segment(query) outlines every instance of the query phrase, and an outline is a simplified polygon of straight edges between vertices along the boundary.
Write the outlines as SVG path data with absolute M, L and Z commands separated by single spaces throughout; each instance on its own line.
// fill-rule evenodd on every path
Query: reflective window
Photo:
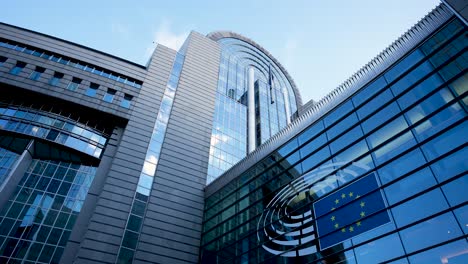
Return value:
M 402 204 L 392 208 L 392 210 L 396 223 L 398 227 L 404 226 L 411 223 L 430 215 L 434 214 L 443 210 L 448 207 L 447 203 L 442 193 L 439 188 L 438 188 L 429 192 L 412 199 Z
M 468 175 L 465 175 L 457 179 L 442 186 L 442 189 L 448 201 L 451 206 L 455 206 L 464 202 L 468 201 L 468 193 L 465 191 L 468 190 Z
M 468 248 L 466 240 L 460 240 L 448 244 L 424 251 L 415 255 L 409 257 L 410 262 L 417 264 L 436 263 L 440 263 L 459 264 L 468 263 L 468 254 L 467 252 Z
M 385 77 L 388 82 L 392 82 L 394 80 L 406 71 L 424 58 L 424 56 L 422 52 L 418 49 L 417 49 L 411 53 L 404 58 L 393 67 L 385 73 Z
M 400 240 L 397 234 L 393 234 L 368 243 L 361 246 L 355 249 L 355 252 L 358 263 L 380 263 L 385 261 L 405 254 Z
M 365 87 L 357 94 L 353 96 L 352 100 L 354 104 L 356 107 L 363 103 L 366 100 L 375 94 L 379 93 L 386 85 L 387 83 L 384 77 L 382 76 L 381 76 L 370 84 Z
M 388 203 L 393 204 L 413 195 L 435 185 L 437 183 L 430 169 L 426 168 L 410 175 L 385 188 L 385 192 L 387 195 Z
M 34 71 L 33 71 L 29 77 L 32 80 L 36 81 L 40 79 L 41 74 L 45 72 L 45 68 L 37 66 L 36 67 Z
M 63 162 L 40 160 L 33 160 L 23 177 L 14 194 L 9 198 L 9 202 L 2 212 L 3 221 L 1 226 L 4 231 L 8 224 L 8 232 L 2 232 L 0 236 L 4 244 L 1 254 L 4 258 L 8 258 L 13 262 L 21 262 L 22 259 L 35 260 L 48 263 L 58 263 L 75 222 L 76 218 L 79 213 L 95 174 L 96 168 L 82 165 Z M 76 171 L 75 177 L 63 177 L 71 170 Z M 36 186 L 30 182 L 37 182 Z
M 452 128 L 443 134 L 427 143 L 422 146 L 423 151 L 430 160 L 431 160 L 457 147 L 458 146 L 467 142 L 466 132 L 468 128 L 468 124 L 465 122 L 453 128 Z
M 462 207 L 455 210 L 454 213 L 456 217 L 456 218 L 460 224 L 462 229 L 463 229 L 464 234 L 467 235 L 468 233 L 468 205 L 466 205 Z
M 64 74 L 59 72 L 54 72 L 54 73 L 53 77 L 49 80 L 49 84 L 53 86 L 59 86 L 57 85 L 61 82 L 60 81 L 64 76 Z
M 407 124 L 403 117 L 399 117 L 370 135 L 368 138 L 371 147 L 374 148 L 397 134 L 409 126 Z
M 147 149 L 146 155 L 139 178 L 135 195 L 132 205 L 131 212 L 126 224 L 125 234 L 120 245 L 117 263 L 128 263 L 132 262 L 134 251 L 136 249 L 139 237 L 139 231 L 142 225 L 142 219 L 140 216 L 144 215 L 148 199 L 150 195 L 156 171 L 160 153 L 167 125 L 179 78 L 180 72 L 179 66 L 174 65 L 172 75 L 177 71 L 175 86 L 171 87 L 168 83 L 159 109 L 157 118 L 153 128 L 153 133 L 150 139 L 150 143 Z M 181 64 L 183 63 L 184 55 L 176 53 L 176 61 Z M 124 100 L 128 101 L 129 108 L 132 96 L 125 94 Z
M 142 84 L 142 81 L 135 80 L 129 77 L 122 76 L 116 73 L 112 73 L 96 66 L 91 65 L 87 65 L 87 63 L 79 61 L 74 59 L 68 58 L 59 54 L 55 54 L 48 51 L 44 51 L 40 49 L 22 44 L 15 43 L 10 40 L 8 42 L 0 41 L 0 46 L 1 46 L 21 52 L 38 57 L 72 67 L 82 70 L 117 81 L 131 86 L 140 89 Z M 0 59 L 0 65 L 2 63 Z
M 391 86 L 392 92 L 393 90 L 394 95 L 397 95 L 403 92 L 416 83 L 422 78 L 431 72 L 434 68 L 428 61 L 424 62 L 406 75 Z
M 67 87 L 68 90 L 75 91 L 78 89 L 79 85 L 80 84 L 82 80 L 78 78 L 74 77 L 73 78 L 70 82 Z
M 131 102 L 133 98 L 131 95 L 125 94 L 124 95 L 124 96 L 121 102 L 121 105 L 119 106 L 126 108 L 130 108 L 131 104 Z
M 441 78 L 439 74 L 434 74 L 426 79 L 421 83 L 401 96 L 397 101 L 399 105 L 403 110 L 410 106 L 417 101 L 437 88 L 443 84 L 443 80 Z
M 102 132 L 78 123 L 77 121 L 68 119 L 62 116 L 59 117 L 52 113 L 30 108 L 23 108 L 16 110 L 7 108 L 0 120 L 0 125 L 3 129 L 29 135 L 36 137 L 54 141 L 90 155 L 99 158 L 103 148 L 107 140 Z
M 315 153 L 306 159 L 302 162 L 302 166 L 304 171 L 307 171 L 313 168 L 327 158 L 330 157 L 330 151 L 328 147 L 329 146 L 326 146 Z
M 16 153 L 5 148 L 0 147 L 0 187 L 6 181 L 8 176 L 10 172 L 13 168 L 20 155 Z
M 467 73 L 456 80 L 450 84 L 450 88 L 451 86 L 455 91 L 457 95 L 461 95 L 467 92 L 468 90 L 468 73 Z M 468 105 L 468 97 L 464 97 L 466 98 L 463 98 L 463 103 L 464 101 L 465 105 Z
M 467 91 L 464 78 L 451 83 L 446 88 L 445 79 L 462 76 L 467 64 L 465 56 L 453 57 L 463 52 L 467 45 L 465 27 L 454 18 L 439 31 L 398 62 L 384 74 L 351 96 L 348 101 L 320 117 L 296 137 L 300 148 L 296 150 L 295 138 L 270 154 L 206 199 L 202 243 L 202 263 L 260 263 L 287 263 L 291 262 L 306 263 L 324 262 L 335 263 L 442 263 L 464 263 L 468 245 L 463 236 L 468 233 L 468 210 L 466 192 L 468 182 L 466 172 L 467 162 L 465 106 L 459 96 Z M 364 211 L 363 207 L 371 208 L 371 201 L 359 204 L 347 199 L 362 190 L 346 191 L 367 175 L 379 176 L 373 188 L 382 196 L 380 212 Z M 219 76 L 218 91 L 228 99 L 237 97 L 241 104 L 243 91 L 228 82 L 238 77 L 230 73 L 236 66 L 230 64 L 231 57 L 222 55 Z M 387 215 L 388 219 L 362 233 L 357 232 L 358 223 L 346 220 L 362 217 L 361 213 L 365 214 L 360 227 L 368 220 Z M 210 163 L 220 167 L 221 147 L 210 149 Z M 338 204 L 350 205 L 344 221 L 337 221 Z M 317 213 L 316 208 L 322 201 L 330 201 L 321 213 Z M 219 132 L 213 141 L 221 145 L 224 139 Z M 434 65 L 444 66 L 440 72 L 434 72 Z M 217 116 L 217 121 L 224 122 L 225 116 Z M 266 88 L 261 95 L 266 97 L 270 94 Z M 435 57 L 424 57 L 436 51 Z M 261 132 L 268 127 L 259 125 Z M 315 223 L 313 231 L 308 222 Z M 386 77 L 392 87 L 387 87 Z M 365 199 L 365 194 L 355 199 Z M 329 240 L 333 237 L 342 238 L 337 240 Z M 455 40 L 447 41 L 452 35 Z M 219 131 L 226 131 L 219 125 Z M 286 154 L 288 158 L 280 160 Z
M 468 157 L 468 149 L 466 147 L 438 161 L 431 165 L 431 167 L 440 183 L 441 182 L 451 178 L 457 174 L 465 172 L 468 167 L 468 159 L 465 158 Z
M 361 125 L 365 134 L 369 132 L 378 126 L 385 123 L 391 118 L 396 115 L 400 113 L 400 110 L 396 102 L 392 103 L 371 116 L 370 117 L 370 118 L 363 122 Z
M 336 153 L 342 149 L 347 147 L 349 146 L 355 141 L 363 135 L 362 132 L 361 128 L 358 126 L 354 127 L 354 128 L 342 135 L 330 144 L 330 148 L 332 152 L 332 153 Z
M 464 117 L 466 114 L 458 103 L 454 103 L 440 112 L 430 118 L 419 125 L 414 129 L 415 134 L 419 141 L 422 141 L 431 136 Z M 415 110 L 415 112 L 419 112 L 420 115 L 422 110 L 421 108 Z M 420 117 L 413 116 L 411 117 L 416 119 Z
M 328 139 L 330 140 L 334 138 L 338 135 L 342 133 L 347 129 L 353 125 L 358 121 L 357 117 L 355 113 L 352 113 L 352 114 L 348 116 L 343 120 L 338 123 L 329 129 L 327 132 Z
M 451 239 L 462 235 L 461 231 L 452 213 L 451 212 L 433 218 L 403 230 L 400 233 L 404 246 L 408 253 L 434 245 Z
M 87 96 L 94 97 L 96 96 L 98 88 L 99 88 L 99 85 L 95 83 L 91 83 L 89 87 L 87 89 L 85 93 Z
M 305 130 L 303 133 L 298 136 L 298 140 L 301 145 L 315 136 L 324 129 L 324 126 L 322 120 L 318 121 L 313 125 Z
M 375 111 L 386 103 L 392 100 L 393 96 L 390 90 L 385 90 L 379 94 L 374 98 L 370 101 L 358 109 L 357 112 L 359 119 L 363 120 L 367 116 Z
M 26 65 L 26 63 L 24 62 L 18 61 L 14 67 L 10 70 L 10 74 L 17 75 L 23 70 Z
M 334 123 L 341 118 L 346 115 L 353 111 L 353 106 L 351 101 L 349 100 L 341 105 L 336 109 L 334 110 L 323 119 L 324 121 L 325 126 L 329 126 Z
M 320 147 L 326 144 L 326 136 L 325 134 L 321 134 L 313 140 L 307 144 L 300 148 L 300 151 L 301 157 L 305 157 L 311 153 L 315 151 Z
M 426 116 L 453 99 L 453 97 L 448 90 L 444 88 L 438 92 L 428 98 L 408 111 L 407 114 L 411 123 L 415 123 Z M 408 105 L 411 103 L 403 103 L 404 105 Z M 406 95 L 410 95 L 413 90 Z
M 115 95 L 116 94 L 116 90 L 109 88 L 108 89 L 106 93 L 103 98 L 103 101 L 110 103 L 112 103 Z

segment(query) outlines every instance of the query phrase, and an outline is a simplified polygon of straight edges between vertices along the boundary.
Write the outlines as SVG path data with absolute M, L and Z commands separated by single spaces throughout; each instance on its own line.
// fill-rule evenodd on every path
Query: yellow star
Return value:
M 353 197 L 354 193 L 353 195 L 353 192 L 350 192 L 349 195 L 349 197 Z
M 346 194 L 343 193 L 341 196 L 341 198 L 344 198 L 342 199 L 346 198 Z
M 349 231 L 352 232 L 354 231 L 354 227 L 352 225 L 350 228 L 349 226 Z
M 339 199 L 336 199 L 335 202 L 335 204 L 338 204 L 339 203 Z
M 357 226 L 361 226 L 361 222 L 359 220 L 356 224 Z
M 364 217 L 365 216 L 365 212 L 363 210 L 360 214 L 361 217 Z
M 337 228 L 338 230 L 339 225 L 337 222 L 334 226 L 336 230 Z
M 346 228 L 342 228 L 341 231 L 342 232 L 346 232 Z
M 356 199 L 360 198 L 360 195 L 358 195 L 354 198 Z
M 365 205 L 365 202 L 361 202 L 360 205 L 362 207 L 366 206 Z
M 331 219 L 331 221 L 335 221 L 335 216 L 333 216 L 329 219 Z
M 331 210 L 332 211 L 336 209 L 335 207 L 332 207 Z

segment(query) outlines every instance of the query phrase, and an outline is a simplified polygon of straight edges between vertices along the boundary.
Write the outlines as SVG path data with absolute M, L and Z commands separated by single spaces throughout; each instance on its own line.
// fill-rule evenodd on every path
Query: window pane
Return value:
M 468 245 L 466 240 L 460 240 L 452 243 L 437 247 L 409 257 L 410 262 L 418 264 L 435 263 L 461 264 L 468 263 Z
M 356 256 L 358 263 L 380 263 L 385 261 L 405 254 L 400 240 L 398 234 L 393 234 L 377 240 L 366 244 L 355 249 Z
M 401 112 L 396 102 L 394 102 L 379 111 L 378 112 L 371 115 L 370 118 L 363 122 L 361 125 L 363 129 L 364 133 L 367 133 L 374 129 L 378 126 L 385 123 L 388 120 Z
M 454 153 L 449 156 L 442 159 L 431 165 L 431 167 L 439 181 L 443 181 L 448 179 L 456 175 L 465 171 L 468 166 L 468 159 L 465 157 L 468 157 L 468 149 L 466 147 Z
M 457 223 L 451 212 L 450 212 L 421 223 L 406 229 L 400 232 L 404 245 L 408 253 L 437 244 L 462 235 Z
M 424 190 L 431 187 L 437 183 L 430 169 L 426 168 L 408 176 L 385 188 L 385 191 L 387 195 L 388 202 L 391 204 L 398 202 L 414 194 Z
M 418 49 L 413 52 L 400 61 L 398 64 L 393 67 L 384 75 L 388 82 L 390 82 L 394 80 L 404 72 L 407 70 L 419 61 L 424 58 L 424 54 Z
M 384 77 L 382 75 L 381 77 L 377 79 L 367 86 L 362 89 L 358 94 L 354 95 L 352 99 L 356 107 L 361 104 L 368 98 L 382 90 L 382 89 L 387 83 Z
M 397 225 L 399 227 L 403 226 L 418 220 L 425 217 L 441 211 L 448 208 L 447 202 L 439 188 L 431 191 L 406 202 L 392 209 L 393 214 Z
M 425 165 L 426 161 L 422 153 L 419 149 L 416 149 L 408 153 L 394 161 L 393 161 L 378 171 L 382 184 L 388 183 L 389 182 L 420 166 Z
M 411 86 L 417 82 L 423 77 L 430 73 L 434 68 L 433 67 L 430 63 L 426 61 L 410 72 L 391 86 L 392 92 L 393 90 L 394 95 L 398 95 L 403 92 Z
M 431 160 L 457 147 L 462 144 L 466 143 L 468 139 L 466 136 L 466 131 L 468 131 L 468 125 L 466 121 L 456 127 L 451 129 L 438 137 L 434 139 L 422 146 L 423 151 L 430 161 Z
M 464 202 L 468 201 L 468 192 L 467 194 L 468 186 L 468 175 L 465 175 L 447 184 L 443 186 L 442 185 L 442 189 L 447 198 L 448 201 L 451 206 L 455 206 Z

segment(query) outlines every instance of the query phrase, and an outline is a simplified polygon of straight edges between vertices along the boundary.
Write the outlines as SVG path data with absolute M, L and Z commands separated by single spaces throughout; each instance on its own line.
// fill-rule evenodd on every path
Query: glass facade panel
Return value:
M 132 205 L 131 212 L 127 221 L 125 232 L 120 245 L 117 263 L 132 263 L 134 254 L 137 247 L 139 236 L 139 231 L 143 223 L 141 216 L 143 216 L 147 207 L 148 198 L 152 188 L 159 157 L 161 150 L 168 122 L 180 76 L 180 70 L 186 57 L 182 54 L 177 52 L 170 79 L 174 81 L 174 85 L 167 84 L 153 129 L 149 145 L 147 149 L 146 157 L 141 171 Z M 125 95 L 130 102 L 132 96 Z
M 26 65 L 26 63 L 18 61 L 14 67 L 10 70 L 10 74 L 14 75 L 18 75 L 24 68 Z
M 0 114 L 0 129 L 6 130 L 52 141 L 67 146 L 95 157 L 99 158 L 107 141 L 107 136 L 102 132 L 64 116 L 59 116 L 53 113 L 31 108 L 5 105 L 0 102 L 0 106 L 7 110 Z
M 32 80 L 36 81 L 40 79 L 41 74 L 45 72 L 45 68 L 40 67 L 36 67 L 34 71 L 31 74 L 29 78 Z
M 387 71 L 328 114 L 320 118 L 282 147 L 254 165 L 230 183 L 206 199 L 205 220 L 202 238 L 202 263 L 382 263 L 425 263 L 441 261 L 442 257 L 463 263 L 468 247 L 464 235 L 468 233 L 466 197 L 467 180 L 466 119 L 467 113 L 460 97 L 466 90 L 462 84 L 454 83 L 450 76 L 463 76 L 459 51 L 445 53 L 445 46 L 458 45 L 461 24 L 448 23 L 439 33 L 454 36 L 450 41 L 428 41 L 395 64 Z M 449 71 L 442 71 L 456 60 L 458 65 Z M 286 154 L 288 158 L 280 160 Z
M 9 199 L 10 206 L 6 206 L 1 214 L 2 220 L 1 226 L 3 230 L 1 236 L 2 245 L 0 254 L 5 258 L 9 258 L 12 262 L 16 261 L 20 262 L 24 258 L 50 263 L 58 263 L 74 223 L 69 217 L 79 215 L 82 206 L 76 206 L 83 203 L 96 171 L 95 167 L 87 166 L 73 163 L 34 159 L 25 173 L 14 193 Z M 67 178 L 63 175 L 69 170 L 77 170 L 79 177 Z M 8 232 L 4 229 L 7 225 L 12 228 Z M 65 186 L 69 187 L 58 189 L 58 186 Z M 37 184 L 31 184 L 31 180 Z
M 103 101 L 110 103 L 112 103 L 114 99 L 115 93 L 116 95 L 116 90 L 112 89 L 109 88 L 106 93 L 105 95 L 104 93 Z
M 250 43 L 234 38 L 223 38 L 218 41 L 222 49 L 219 71 L 218 84 L 210 150 L 207 183 L 211 182 L 247 155 L 247 119 L 249 79 L 249 69 L 252 68 L 254 72 L 254 86 L 255 128 L 255 147 L 265 142 L 287 125 L 289 120 L 295 117 L 297 109 L 296 96 L 288 78 L 276 63 L 266 54 Z

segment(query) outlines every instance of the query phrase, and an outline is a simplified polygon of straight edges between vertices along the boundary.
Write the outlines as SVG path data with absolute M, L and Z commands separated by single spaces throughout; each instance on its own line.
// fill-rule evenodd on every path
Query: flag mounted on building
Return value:
M 337 244 L 355 236 L 390 222 L 390 218 L 387 211 L 375 174 L 371 173 L 346 187 L 335 192 L 313 204 L 316 220 L 318 237 L 321 250 Z

